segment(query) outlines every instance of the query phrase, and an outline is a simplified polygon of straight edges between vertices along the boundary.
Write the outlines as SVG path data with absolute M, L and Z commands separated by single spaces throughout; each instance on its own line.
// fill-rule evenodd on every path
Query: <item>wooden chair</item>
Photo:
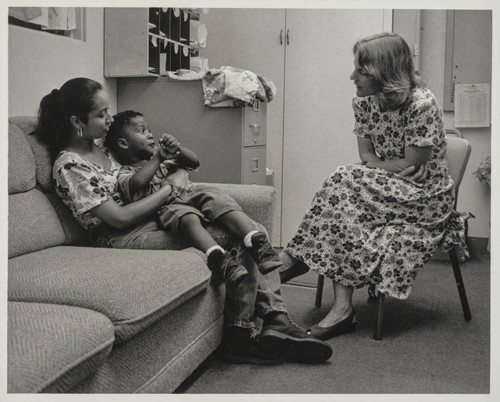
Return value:
M 455 207 L 458 199 L 458 190 L 468 162 L 471 150 L 471 145 L 464 139 L 459 131 L 454 129 L 446 129 L 448 142 L 447 151 L 447 158 L 450 174 L 455 184 L 456 199 L 455 200 Z M 449 251 L 449 257 L 453 270 L 460 299 L 465 320 L 471 320 L 471 314 L 467 298 L 464 284 L 455 247 Z M 376 293 L 377 305 L 377 317 L 374 329 L 373 339 L 380 340 L 382 336 L 383 309 L 385 294 L 377 291 Z M 317 288 L 315 303 L 315 307 L 320 308 L 321 304 L 325 275 L 318 275 Z

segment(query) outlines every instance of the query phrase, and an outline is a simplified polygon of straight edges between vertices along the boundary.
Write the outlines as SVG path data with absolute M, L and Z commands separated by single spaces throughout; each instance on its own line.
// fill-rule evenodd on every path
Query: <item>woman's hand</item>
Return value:
M 410 166 L 407 168 L 398 173 L 400 175 L 411 181 L 413 181 L 419 183 L 425 181 L 428 173 L 426 164 L 421 164 L 418 170 L 416 170 L 415 166 Z
M 173 191 L 173 196 L 177 197 L 181 196 L 184 192 L 189 190 L 190 186 L 189 176 L 188 172 L 184 169 L 178 167 L 177 171 L 168 176 L 166 182 L 172 185 Z

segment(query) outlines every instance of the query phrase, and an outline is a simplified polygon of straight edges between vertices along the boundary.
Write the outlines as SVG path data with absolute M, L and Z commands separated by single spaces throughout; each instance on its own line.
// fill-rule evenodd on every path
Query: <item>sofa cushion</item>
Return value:
M 126 250 L 84 247 L 63 246 L 51 248 L 17 257 L 9 260 L 8 297 L 10 301 L 18 301 L 59 304 L 83 307 L 97 311 L 108 317 L 114 325 L 116 341 L 121 342 L 131 337 L 206 288 L 210 277 L 210 272 L 201 257 L 195 253 L 180 251 Z
M 10 194 L 28 191 L 36 186 L 36 171 L 34 154 L 25 136 L 18 127 L 9 121 L 8 128 L 8 147 L 9 151 L 8 178 L 8 193 Z
M 97 370 L 105 361 L 111 350 L 114 339 L 112 324 L 105 316 L 94 311 L 81 308 L 47 304 L 8 302 L 8 393 L 65 392 Z
M 52 205 L 44 194 L 37 189 L 33 189 L 27 192 L 9 195 L 8 200 L 8 250 L 9 258 L 50 247 L 60 245 L 65 242 L 66 236 L 58 216 Z

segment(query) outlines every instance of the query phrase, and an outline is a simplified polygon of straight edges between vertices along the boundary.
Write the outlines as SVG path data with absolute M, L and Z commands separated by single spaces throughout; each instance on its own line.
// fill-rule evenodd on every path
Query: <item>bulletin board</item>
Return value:
M 467 114 L 457 116 L 463 127 L 482 127 L 489 126 L 489 120 L 491 104 L 492 44 L 492 10 L 448 10 L 446 21 L 446 48 L 445 71 L 445 81 L 443 110 Z M 457 111 L 457 101 L 460 105 Z

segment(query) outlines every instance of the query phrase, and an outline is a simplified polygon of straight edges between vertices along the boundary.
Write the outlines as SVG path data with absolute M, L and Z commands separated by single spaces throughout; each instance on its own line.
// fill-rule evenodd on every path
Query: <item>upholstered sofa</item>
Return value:
M 83 231 L 54 193 L 51 181 L 51 167 L 47 150 L 32 133 L 36 122 L 35 117 L 10 117 L 9 121 L 8 224 L 8 393 L 65 392 L 94 393 L 173 392 L 220 344 L 223 326 L 224 285 L 212 278 L 201 253 L 189 248 L 174 238 L 168 251 L 122 250 L 90 247 Z M 217 184 L 235 198 L 249 215 L 270 231 L 272 227 L 272 212 L 274 193 L 273 187 L 230 184 Z M 213 234 L 224 244 L 229 244 L 232 239 L 219 228 L 212 227 Z

